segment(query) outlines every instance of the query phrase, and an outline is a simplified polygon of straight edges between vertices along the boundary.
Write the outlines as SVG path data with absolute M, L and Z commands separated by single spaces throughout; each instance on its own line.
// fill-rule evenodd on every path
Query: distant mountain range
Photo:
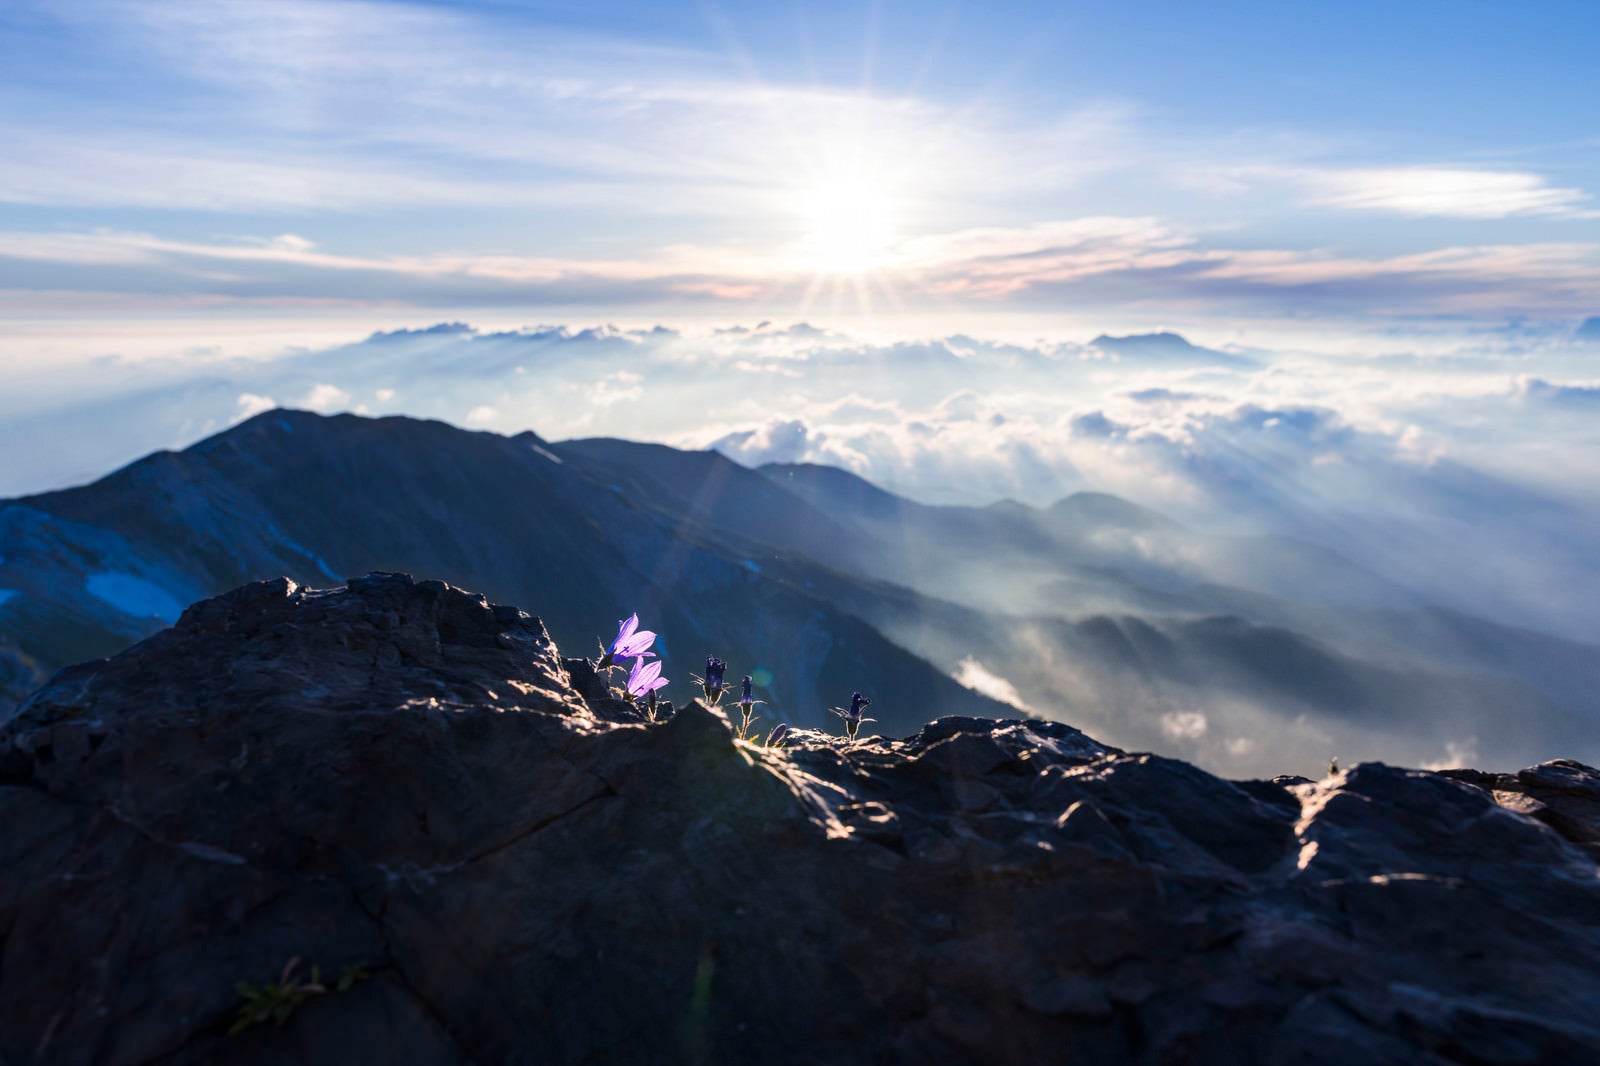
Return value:
M 1158 364 L 1202 364 L 1237 367 L 1248 367 L 1257 365 L 1254 360 L 1239 355 L 1196 346 L 1180 335 L 1171 331 L 1123 336 L 1100 335 L 1090 342 L 1090 347 L 1119 359 Z
M 824 726 L 827 706 L 848 702 L 853 689 L 871 690 L 885 728 L 913 731 L 932 713 L 994 714 L 1005 711 L 820 597 L 762 572 L 755 547 L 669 521 L 660 500 L 644 498 L 591 464 L 528 433 L 512 438 L 404 418 L 323 417 L 303 412 L 273 410 L 181 452 L 153 454 L 89 486 L 0 504 L 0 629 L 12 642 L 11 673 L 33 677 L 72 662 L 107 655 L 171 622 L 188 602 L 263 576 L 283 574 L 313 586 L 329 586 L 374 568 L 434 574 L 507 603 L 538 605 L 545 622 L 574 655 L 615 633 L 616 619 L 637 610 L 670 662 L 668 698 L 686 699 L 707 653 L 725 658 L 733 674 L 754 673 L 771 711 L 807 725 Z M 12 683 L 12 700 L 28 685 Z
M 58 666 L 111 653 L 172 621 L 185 604 L 250 580 L 282 574 L 315 586 L 378 568 L 440 576 L 504 602 L 536 607 L 564 649 L 583 650 L 634 609 L 661 635 L 672 697 L 684 700 L 707 653 L 756 678 L 769 718 L 824 727 L 827 707 L 866 691 L 882 731 L 902 734 L 941 714 L 1014 715 L 1017 707 L 1086 727 L 1122 746 L 1170 751 L 1237 775 L 1315 769 L 1333 755 L 1416 763 L 1454 758 L 1521 765 L 1559 754 L 1593 761 L 1600 752 L 1600 649 L 1437 609 L 1327 550 L 1283 539 L 1207 537 L 1118 497 L 1082 492 L 1042 509 L 1007 501 L 984 507 L 929 507 L 884 491 L 843 470 L 809 465 L 744 468 L 720 455 L 610 439 L 548 442 L 529 432 L 511 438 L 405 418 L 333 417 L 272 410 L 179 453 L 156 453 L 87 487 L 0 502 L 0 709 Z

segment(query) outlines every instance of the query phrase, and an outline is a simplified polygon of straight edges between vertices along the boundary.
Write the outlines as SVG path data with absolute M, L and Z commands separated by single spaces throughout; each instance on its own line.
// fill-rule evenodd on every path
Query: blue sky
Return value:
M 1217 316 L 1324 317 L 1356 323 L 1421 316 L 1581 318 L 1600 309 L 1600 79 L 1592 67 L 1593 5 L 1574 3 L 1037 3 L 414 3 L 275 0 L 193 3 L 168 0 L 17 0 L 0 11 L 0 135 L 19 148 L 0 159 L 0 317 L 200 313 L 225 316 L 488 308 L 511 315 L 590 308 L 613 315 L 787 316 L 1045 314 L 1076 310 L 1183 323 Z
M 1207 529 L 1288 533 L 1344 551 L 1451 604 L 1593 640 L 1600 631 L 1600 574 L 1590 546 L 1600 513 L 1599 320 L 1600 236 L 1600 85 L 1592 55 L 1600 16 L 1592 3 L 732 3 L 401 3 L 379 0 L 6 0 L 0 12 L 0 447 L 0 496 L 77 484 L 156 448 L 184 446 L 272 406 L 430 417 L 503 433 L 645 438 L 737 457 L 830 462 L 928 501 L 1044 503 L 1076 489 L 1111 490 Z M 1143 350 L 1116 337 L 1160 328 L 1189 337 Z

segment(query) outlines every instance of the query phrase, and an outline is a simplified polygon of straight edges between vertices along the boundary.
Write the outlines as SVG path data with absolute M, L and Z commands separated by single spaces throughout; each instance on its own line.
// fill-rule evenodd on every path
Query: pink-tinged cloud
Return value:
M 1155 218 L 1088 217 L 1009 228 L 985 227 L 903 239 L 883 254 L 878 268 L 859 277 L 821 278 L 798 268 L 784 247 L 760 251 L 747 245 L 672 245 L 631 257 L 587 258 L 451 252 L 420 255 L 363 256 L 328 251 L 300 235 L 209 242 L 179 241 L 138 233 L 0 233 L 0 294 L 70 292 L 79 278 L 86 306 L 103 306 L 108 293 L 143 297 L 153 305 L 193 301 L 300 304 L 321 300 L 367 306 L 465 306 L 501 303 L 763 305 L 789 310 L 799 294 L 848 289 L 854 298 L 906 309 L 957 304 L 980 308 L 1169 306 L 1195 308 L 1417 313 L 1585 313 L 1600 305 L 1600 243 L 1558 242 L 1456 246 L 1386 257 L 1361 257 L 1316 250 L 1229 247 Z M 33 263 L 54 268 L 41 275 Z

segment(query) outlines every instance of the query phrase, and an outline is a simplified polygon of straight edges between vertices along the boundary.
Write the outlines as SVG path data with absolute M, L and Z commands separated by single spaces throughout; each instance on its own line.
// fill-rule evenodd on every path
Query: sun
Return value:
M 895 196 L 882 177 L 862 167 L 846 167 L 820 174 L 813 185 L 796 191 L 796 205 L 804 231 L 800 252 L 804 264 L 812 273 L 837 275 L 866 273 L 881 266 L 894 241 Z

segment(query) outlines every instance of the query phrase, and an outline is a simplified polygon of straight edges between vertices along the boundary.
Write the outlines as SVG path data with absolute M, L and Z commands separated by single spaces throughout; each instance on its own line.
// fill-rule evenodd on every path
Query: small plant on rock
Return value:
M 242 1000 L 233 1023 L 228 1030 L 228 1035 L 236 1035 L 253 1026 L 271 1021 L 279 1026 L 283 1025 L 300 1005 L 312 996 L 327 994 L 330 990 L 322 981 L 320 967 L 312 965 L 309 982 L 302 980 L 296 973 L 302 959 L 297 956 L 288 961 L 277 981 L 258 988 L 246 982 L 238 982 L 235 987 Z M 343 965 L 332 991 L 345 992 L 371 976 L 366 965 L 357 963 Z
M 348 991 L 357 984 L 368 979 L 370 975 L 366 966 L 359 964 L 347 964 L 341 967 L 339 979 L 336 985 L 336 990 L 340 992 Z
M 276 982 L 257 987 L 241 980 L 235 987 L 242 1000 L 235 1020 L 228 1031 L 228 1035 L 235 1035 L 255 1025 L 270 1021 L 281 1027 L 305 1000 L 314 995 L 325 994 L 328 990 L 322 983 L 319 967 L 313 965 L 309 981 L 304 981 L 295 973 L 301 961 L 298 955 L 288 961 Z M 341 990 L 348 987 L 341 976 Z
M 708 655 L 704 677 L 690 675 L 693 680 L 702 687 L 705 701 L 708 706 L 716 706 L 720 701 L 724 692 L 724 683 L 726 664 L 723 660 Z
M 748 739 L 750 728 L 757 719 L 752 717 L 755 706 L 766 701 L 753 699 L 753 681 L 751 675 L 744 675 L 742 682 L 742 691 L 738 706 L 741 712 L 742 720 L 738 735 L 740 739 Z
M 851 745 L 855 742 L 860 725 L 864 722 L 872 722 L 876 719 L 863 717 L 863 710 L 865 706 L 870 705 L 871 700 L 864 696 L 859 692 L 853 692 L 850 708 L 846 709 L 838 708 L 829 708 L 830 712 L 843 719 L 847 738 Z

